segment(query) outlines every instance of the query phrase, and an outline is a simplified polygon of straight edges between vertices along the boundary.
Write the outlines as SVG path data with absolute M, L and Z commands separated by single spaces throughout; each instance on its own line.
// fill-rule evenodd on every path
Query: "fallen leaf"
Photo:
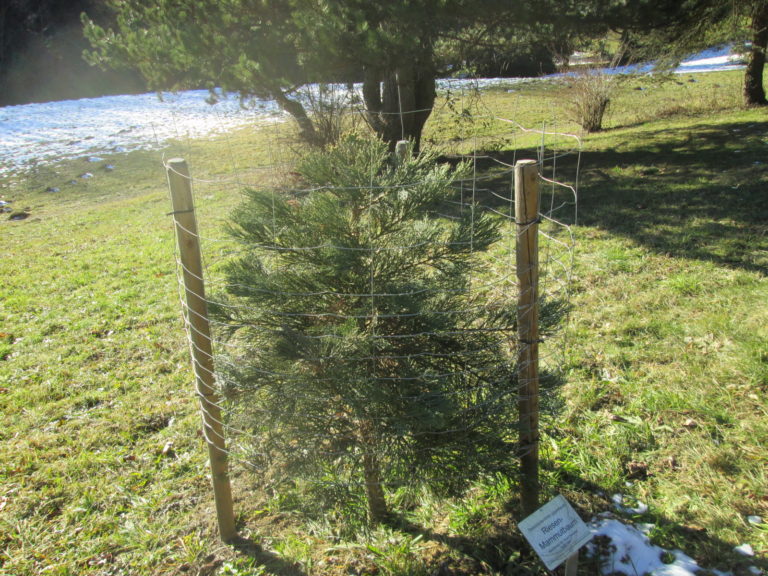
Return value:
M 674 470 L 680 466 L 674 456 L 669 456 L 661 460 L 662 467 L 668 468 Z
M 648 474 L 648 466 L 646 463 L 637 461 L 630 461 L 626 466 L 627 470 L 627 474 L 628 478 L 637 479 L 643 479 L 647 478 Z

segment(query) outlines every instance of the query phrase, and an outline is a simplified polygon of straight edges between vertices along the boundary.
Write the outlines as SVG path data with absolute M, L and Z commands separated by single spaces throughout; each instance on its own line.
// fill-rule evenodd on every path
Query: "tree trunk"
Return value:
M 372 128 L 393 150 L 398 140 L 410 140 L 414 142 L 415 152 L 419 150 L 423 128 L 432 110 L 436 96 L 435 87 L 435 71 L 431 68 L 419 68 L 407 66 L 402 66 L 393 71 L 382 72 L 374 70 L 367 70 L 364 78 L 363 91 L 367 121 Z
M 369 518 L 370 523 L 374 525 L 382 523 L 388 517 L 388 510 L 383 489 L 381 468 L 374 439 L 373 428 L 371 422 L 364 422 L 360 424 L 358 441 L 363 452 L 363 468 Z
M 319 146 L 322 142 L 315 129 L 313 122 L 307 114 L 306 110 L 300 102 L 288 98 L 282 90 L 276 88 L 271 91 L 274 99 L 281 108 L 292 116 L 297 123 L 299 128 L 301 138 L 307 143 L 313 146 Z
M 367 121 L 376 134 L 383 135 L 384 129 L 384 123 L 382 115 L 381 80 L 378 71 L 367 68 L 364 73 L 363 88 L 362 90 L 365 107 L 365 116 Z
M 760 1 L 756 3 L 752 17 L 752 45 L 745 74 L 744 93 L 744 101 L 747 106 L 768 105 L 763 84 L 763 75 L 766 59 L 766 50 L 768 46 L 768 3 Z
M 436 72 L 433 70 L 428 73 L 418 74 L 414 82 L 415 98 L 415 106 L 413 116 L 413 123 L 412 127 L 414 135 L 414 140 L 415 152 L 419 151 L 423 129 L 432 111 L 436 97 L 436 90 L 435 86 L 436 78 Z

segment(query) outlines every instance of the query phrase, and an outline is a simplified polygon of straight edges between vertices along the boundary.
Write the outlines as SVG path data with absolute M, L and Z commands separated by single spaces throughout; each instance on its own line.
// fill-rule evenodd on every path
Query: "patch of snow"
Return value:
M 648 510 L 648 505 L 634 498 L 619 494 L 614 494 L 611 498 L 617 510 L 622 513 L 629 514 L 645 514 Z
M 98 153 L 123 152 L 131 150 L 160 148 L 169 140 L 191 138 L 223 132 L 261 120 L 283 116 L 274 102 L 254 101 L 253 106 L 242 107 L 236 96 L 224 99 L 214 105 L 206 104 L 207 90 L 197 90 L 167 95 L 160 99 L 155 93 L 114 96 L 0 107 L 0 176 L 14 170 L 24 170 L 47 161 L 63 158 L 70 159 L 86 155 L 96 158 Z
M 751 557 L 755 555 L 754 550 L 750 544 L 746 543 L 739 546 L 734 547 L 734 551 L 745 556 Z
M 587 546 L 587 553 L 593 557 L 599 554 L 601 574 L 608 575 L 620 573 L 653 576 L 694 576 L 701 572 L 718 576 L 733 576 L 733 572 L 709 569 L 699 566 L 695 560 L 679 550 L 668 550 L 651 543 L 649 537 L 654 524 L 642 524 L 632 525 L 615 518 L 610 512 L 604 512 L 587 524 L 594 538 Z M 755 552 L 750 544 L 743 544 L 734 548 L 734 551 L 748 557 L 754 556 Z M 755 576 L 763 576 L 765 571 L 755 566 L 749 566 L 746 571 Z
M 681 73 L 685 73 L 703 71 L 707 72 L 711 71 L 728 70 L 736 68 L 743 68 L 743 56 L 733 51 L 733 46 L 727 45 L 706 50 L 681 62 L 676 72 Z
M 733 45 L 725 45 L 702 51 L 683 60 L 672 72 L 676 74 L 687 74 L 744 69 L 743 56 L 734 50 Z M 651 74 L 655 71 L 655 64 L 651 62 L 606 68 L 599 71 L 608 75 Z
M 612 574 L 618 572 L 622 572 L 626 574 L 649 574 L 653 576 L 693 576 L 702 569 L 694 560 L 680 551 L 669 551 L 650 543 L 648 537 L 636 527 L 627 525 L 616 519 L 600 519 L 592 522 L 589 527 L 594 537 L 603 537 L 610 540 L 609 546 L 610 554 L 601 553 L 604 558 L 601 570 L 603 574 Z M 591 555 L 597 554 L 597 547 L 594 542 L 589 545 Z M 665 563 L 664 560 L 675 558 L 669 563 Z

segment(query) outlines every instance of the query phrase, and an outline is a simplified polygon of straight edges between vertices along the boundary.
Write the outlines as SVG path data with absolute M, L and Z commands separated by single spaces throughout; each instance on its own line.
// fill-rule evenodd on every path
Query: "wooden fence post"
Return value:
M 208 448 L 217 517 L 221 540 L 228 543 L 237 536 L 228 468 L 228 460 L 218 395 L 214 386 L 214 364 L 204 285 L 202 263 L 189 171 L 185 159 L 170 159 L 166 165 L 167 175 L 170 189 L 175 227 L 185 290 L 185 316 L 189 332 L 193 365 L 196 381 L 196 390 L 200 404 L 204 435 Z
M 539 426 L 538 325 L 539 308 L 538 297 L 538 203 L 538 166 L 535 160 L 519 160 L 515 166 L 515 216 L 517 228 L 516 261 L 516 271 L 519 289 L 517 314 L 519 350 L 518 355 L 518 397 L 521 473 L 521 502 L 524 518 L 537 510 L 539 503 L 539 478 L 538 471 L 539 449 Z

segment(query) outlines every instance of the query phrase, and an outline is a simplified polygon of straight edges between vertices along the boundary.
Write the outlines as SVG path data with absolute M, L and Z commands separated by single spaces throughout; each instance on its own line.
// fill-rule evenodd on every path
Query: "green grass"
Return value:
M 404 514 L 399 523 L 370 531 L 348 520 L 361 516 L 352 503 L 319 513 L 306 507 L 312 488 L 298 483 L 273 492 L 257 489 L 258 480 L 237 465 L 234 481 L 239 527 L 250 540 L 233 549 L 217 542 L 208 473 L 180 312 L 169 202 L 159 153 L 139 152 L 108 157 L 118 169 L 67 185 L 88 167 L 81 160 L 64 161 L 0 181 L 0 195 L 31 214 L 25 221 L 0 221 L 4 257 L 0 258 L 0 442 L 0 575 L 130 574 L 430 574 L 442 565 L 446 574 L 543 573 L 524 553 L 515 526 L 515 480 L 490 478 L 469 486 L 465 497 L 448 501 L 416 488 L 390 494 Z M 707 567 L 730 568 L 766 564 L 768 530 L 745 521 L 748 514 L 768 518 L 768 407 L 768 206 L 766 201 L 768 126 L 764 111 L 738 108 L 740 74 L 718 73 L 668 81 L 630 80 L 618 86 L 608 111 L 606 130 L 583 138 L 576 255 L 567 339 L 560 341 L 565 378 L 556 407 L 545 417 L 542 455 L 545 496 L 562 492 L 586 515 L 610 508 L 609 495 L 622 491 L 649 503 L 650 511 L 636 520 L 655 523 L 654 541 L 667 548 L 680 548 Z M 240 183 L 259 184 L 281 177 L 273 168 L 295 152 L 283 129 L 266 129 L 171 145 L 164 155 L 186 157 L 193 173 L 203 234 L 218 239 L 230 208 L 238 202 Z M 454 98 L 453 108 L 503 116 L 529 127 L 547 126 L 561 132 L 578 130 L 567 112 L 567 91 L 561 85 L 533 84 Z M 454 154 L 481 144 L 509 159 L 530 153 L 540 137 L 503 132 L 499 122 L 453 116 L 447 106 L 429 123 L 426 138 Z M 215 264 L 227 247 L 208 239 L 205 258 Z M 747 541 L 759 556 L 745 561 L 730 550 Z M 565 159 L 559 169 L 572 175 L 572 160 Z
M 739 541 L 750 541 L 765 557 L 766 535 L 745 523 L 746 515 L 765 515 L 766 471 L 766 352 L 768 348 L 767 272 L 768 268 L 768 211 L 761 197 L 764 193 L 768 126 L 761 111 L 733 110 L 683 114 L 643 125 L 609 130 L 588 140 L 580 216 L 580 242 L 575 291 L 565 422 L 558 434 L 567 437 L 571 457 L 594 463 L 580 468 L 580 478 L 618 492 L 633 470 L 642 472 L 631 490 L 651 504 L 649 519 L 667 527 L 663 533 L 678 546 L 696 549 L 712 566 L 731 567 L 728 550 Z

